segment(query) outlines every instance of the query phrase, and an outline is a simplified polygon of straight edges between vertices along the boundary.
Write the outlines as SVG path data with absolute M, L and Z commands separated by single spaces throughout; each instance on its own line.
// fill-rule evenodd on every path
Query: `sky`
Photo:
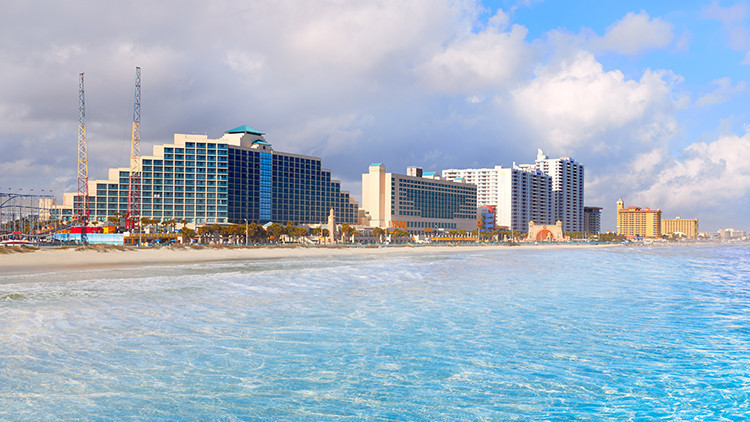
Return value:
M 229 129 L 246 124 L 263 131 L 275 150 L 317 156 L 358 200 L 361 196 L 361 176 L 372 162 L 384 162 L 388 171 L 403 173 L 410 164 L 430 170 L 533 163 L 539 147 L 551 158 L 571 157 L 585 166 L 585 205 L 603 207 L 602 229 L 615 229 L 615 202 L 621 196 L 627 205 L 662 209 L 663 218 L 699 218 L 701 232 L 729 228 L 750 230 L 750 100 L 747 82 L 750 65 L 750 3 L 743 1 L 376 0 L 134 1 L 125 2 L 5 0 L 0 9 L 0 192 L 55 193 L 58 199 L 77 188 L 78 77 L 85 71 L 89 179 L 106 179 L 108 168 L 129 166 L 135 66 L 142 67 L 141 127 L 143 155 L 150 155 L 154 145 L 172 142 L 174 133 L 200 133 L 216 139 Z

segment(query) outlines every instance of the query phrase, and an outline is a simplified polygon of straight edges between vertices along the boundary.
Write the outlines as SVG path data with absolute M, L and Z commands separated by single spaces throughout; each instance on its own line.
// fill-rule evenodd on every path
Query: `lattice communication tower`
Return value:
M 78 191 L 77 206 L 75 210 L 75 216 L 81 225 L 87 225 L 89 218 L 89 203 L 88 180 L 87 148 L 86 135 L 85 108 L 84 79 L 84 73 L 80 73 L 79 78 L 79 115 L 78 138 L 78 158 L 77 163 Z
M 141 138 L 140 119 L 141 77 L 141 71 L 140 67 L 136 67 L 136 73 L 133 116 L 131 146 L 131 152 L 129 182 L 127 213 L 126 224 L 128 228 L 133 229 L 139 226 L 141 202 L 141 163 L 140 142 Z

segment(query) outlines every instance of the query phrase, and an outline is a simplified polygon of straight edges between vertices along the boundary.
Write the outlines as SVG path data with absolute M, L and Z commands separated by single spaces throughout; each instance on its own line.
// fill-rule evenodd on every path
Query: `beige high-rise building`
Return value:
M 617 234 L 629 237 L 657 238 L 661 237 L 662 232 L 661 223 L 661 210 L 652 210 L 648 208 L 641 209 L 640 207 L 629 207 L 625 208 L 622 198 L 619 198 L 617 205 Z
M 464 230 L 468 232 L 477 228 L 477 187 L 469 183 L 443 179 L 433 172 L 424 172 L 418 167 L 408 167 L 406 175 L 386 172 L 384 164 L 377 163 L 369 165 L 368 173 L 362 174 L 362 207 L 368 213 L 370 227 L 399 228 L 406 230 L 413 235 L 423 235 L 453 230 Z
M 697 239 L 698 235 L 698 219 L 686 219 L 684 220 L 677 216 L 676 219 L 669 220 L 665 219 L 662 220 L 662 233 L 667 235 L 676 234 L 681 234 L 690 239 Z

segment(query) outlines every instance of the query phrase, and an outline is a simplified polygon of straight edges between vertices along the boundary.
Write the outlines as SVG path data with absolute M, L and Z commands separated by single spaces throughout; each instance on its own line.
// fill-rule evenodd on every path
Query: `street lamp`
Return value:
M 248 220 L 246 219 L 244 219 L 246 228 L 245 246 L 248 246 Z

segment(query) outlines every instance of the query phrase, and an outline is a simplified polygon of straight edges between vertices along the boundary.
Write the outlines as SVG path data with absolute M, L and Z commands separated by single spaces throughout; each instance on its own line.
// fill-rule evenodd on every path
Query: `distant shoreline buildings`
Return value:
M 620 196 L 617 202 L 617 233 L 628 238 L 660 238 L 665 235 L 675 237 L 683 237 L 691 239 L 697 239 L 699 234 L 698 229 L 698 219 L 682 219 L 678 217 L 672 220 L 662 219 L 662 213 L 660 209 L 643 208 L 634 206 L 625 207 L 624 202 Z
M 554 225 L 561 220 L 563 232 L 584 232 L 584 166 L 569 157 L 550 159 L 539 149 L 535 164 L 518 165 L 514 164 L 512 168 L 497 166 L 490 168 L 448 169 L 443 171 L 443 177 L 450 180 L 462 179 L 477 186 L 477 205 L 495 207 L 495 225 L 511 230 L 526 231 L 530 220 L 538 224 Z
M 152 155 L 140 158 L 141 196 L 140 217 L 150 220 L 175 221 L 192 226 L 253 222 L 263 224 L 273 222 L 315 225 L 325 224 L 331 209 L 339 223 L 355 224 L 386 229 L 402 229 L 413 235 L 427 236 L 454 231 L 469 232 L 502 228 L 513 231 L 527 232 L 531 221 L 541 226 L 560 226 L 565 232 L 584 231 L 584 166 L 569 157 L 550 159 L 539 150 L 534 164 L 515 165 L 511 168 L 447 169 L 442 174 L 424 172 L 420 167 L 409 167 L 406 174 L 387 173 L 383 164 L 372 164 L 362 178 L 362 209 L 321 164 L 321 158 L 274 151 L 261 132 L 249 126 L 241 126 L 227 131 L 220 139 L 210 139 L 205 135 L 175 134 L 173 143 L 155 145 Z M 90 221 L 103 223 L 115 217 L 126 217 L 130 168 L 113 168 L 106 179 L 89 181 Z M 79 193 L 64 193 L 63 205 L 53 205 L 50 212 L 53 219 L 72 221 L 83 202 Z M 599 231 L 598 224 L 593 224 L 587 229 Z

